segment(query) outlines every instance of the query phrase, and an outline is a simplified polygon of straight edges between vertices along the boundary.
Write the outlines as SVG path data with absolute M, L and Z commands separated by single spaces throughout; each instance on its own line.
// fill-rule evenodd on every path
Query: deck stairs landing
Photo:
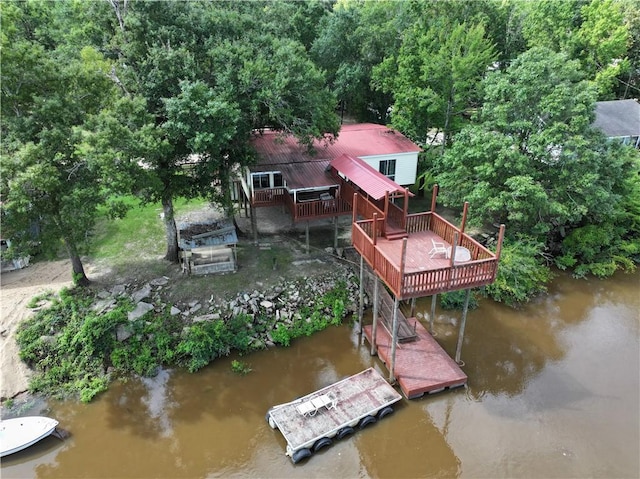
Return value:
M 398 222 L 391 219 L 388 219 L 385 225 L 385 238 L 391 241 L 406 238 L 409 236 L 407 232 Z
M 379 320 L 383 326 L 388 331 L 390 338 L 392 335 L 394 301 L 391 296 L 383 284 L 380 284 L 378 289 L 379 299 Z M 416 332 L 416 324 L 418 320 L 415 318 L 406 318 L 401 309 L 398 309 L 398 343 L 412 342 L 418 338 Z M 374 281 L 376 276 L 367 265 L 366 270 L 364 285 L 368 295 L 373 301 Z
M 387 228 L 387 232 L 386 230 L 385 237 L 389 240 L 398 240 L 403 239 L 408 237 L 408 233 L 403 229 L 395 229 L 388 227 Z

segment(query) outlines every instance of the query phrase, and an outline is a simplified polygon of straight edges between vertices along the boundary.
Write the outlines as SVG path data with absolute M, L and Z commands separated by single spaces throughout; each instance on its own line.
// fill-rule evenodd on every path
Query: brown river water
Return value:
M 50 401 L 31 413 L 53 416 L 72 435 L 64 441 L 51 437 L 2 461 L 1 478 L 231 478 L 235 477 L 408 478 L 428 477 L 477 478 L 638 478 L 640 474 L 640 273 L 605 280 L 574 280 L 564 274 L 554 281 L 547 296 L 517 311 L 485 300 L 468 316 L 462 353 L 469 386 L 399 403 L 394 414 L 296 465 L 286 456 L 283 435 L 268 426 L 264 415 L 271 406 L 289 401 L 374 365 L 387 378 L 387 372 L 377 358 L 370 356 L 368 343 L 361 344 L 356 328 L 346 324 L 294 342 L 290 347 L 260 352 L 241 358 L 254 369 L 245 377 L 231 371 L 232 356 L 218 361 L 194 375 L 179 371 L 163 371 L 154 379 L 134 379 L 116 384 L 90 404 Z M 461 313 L 438 310 L 435 325 L 438 340 L 453 356 Z M 430 297 L 418 302 L 418 312 L 430 311 Z

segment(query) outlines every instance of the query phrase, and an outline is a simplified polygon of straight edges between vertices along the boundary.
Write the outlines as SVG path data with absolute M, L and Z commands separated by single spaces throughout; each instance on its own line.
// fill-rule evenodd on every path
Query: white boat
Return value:
M 58 421 L 51 418 L 39 416 L 29 416 L 3 420 L 0 420 L 0 458 L 22 450 L 32 445 L 53 433 L 58 425 Z

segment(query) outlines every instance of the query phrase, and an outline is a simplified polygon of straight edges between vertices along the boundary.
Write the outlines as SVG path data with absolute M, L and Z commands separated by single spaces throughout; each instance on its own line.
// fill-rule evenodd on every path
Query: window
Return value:
M 396 166 L 396 159 L 390 160 L 380 160 L 379 170 L 383 175 L 387 176 L 390 180 L 395 180 Z
M 275 173 L 273 173 L 273 187 L 280 187 L 284 186 L 284 183 L 283 178 L 281 173 L 277 172 Z
M 259 189 L 270 188 L 270 177 L 269 173 L 258 173 L 256 174 L 252 174 L 252 178 L 253 186 L 254 190 Z

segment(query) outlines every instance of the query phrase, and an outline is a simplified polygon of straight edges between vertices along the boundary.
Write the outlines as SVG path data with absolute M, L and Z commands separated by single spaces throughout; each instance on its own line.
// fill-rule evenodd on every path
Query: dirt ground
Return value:
M 28 318 L 34 311 L 26 306 L 32 298 L 47 291 L 55 292 L 66 286 L 72 285 L 70 261 L 64 260 L 60 261 L 35 263 L 24 269 L 3 273 L 0 276 L 0 399 L 11 398 L 27 390 L 30 370 L 18 357 L 18 349 L 15 339 L 17 328 L 21 321 Z

